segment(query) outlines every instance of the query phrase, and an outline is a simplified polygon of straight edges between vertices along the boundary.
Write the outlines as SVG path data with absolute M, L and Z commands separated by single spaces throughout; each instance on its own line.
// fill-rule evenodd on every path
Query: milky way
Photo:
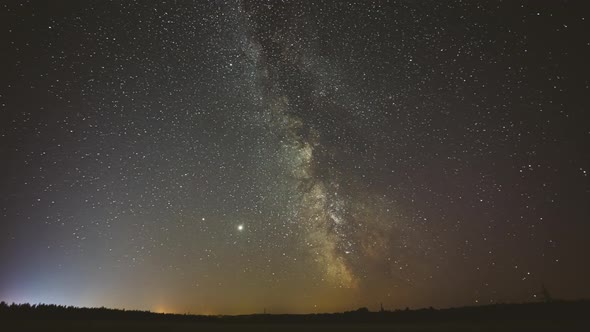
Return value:
M 0 300 L 194 313 L 317 312 L 371 308 L 439 307 L 540 299 L 542 284 L 557 298 L 590 297 L 587 235 L 590 230 L 589 136 L 590 46 L 588 20 L 580 2 L 506 1 L 195 1 L 171 2 L 111 1 L 62 2 L 49 8 L 41 1 L 16 2 L 1 5 L 2 52 L 0 98 L 1 170 Z

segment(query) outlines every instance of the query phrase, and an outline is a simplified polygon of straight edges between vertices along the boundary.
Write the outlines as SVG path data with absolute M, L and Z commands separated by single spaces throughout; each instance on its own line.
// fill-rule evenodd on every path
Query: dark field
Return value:
M 589 331 L 590 324 L 581 321 L 573 322 L 558 321 L 554 322 L 524 321 L 498 322 L 481 322 L 413 323 L 282 323 L 211 323 L 189 322 L 161 322 L 139 321 L 15 321 L 5 322 L 7 329 L 1 328 L 5 331 L 221 331 L 349 331 Z
M 71 321 L 15 321 L 5 322 L 7 329 L 1 328 L 5 331 L 310 331 L 442 331 L 588 331 L 590 327 L 589 322 L 575 321 L 558 321 L 554 322 L 534 321 L 490 322 L 483 323 L 479 322 L 415 323 L 285 323 L 211 323 L 189 322 L 160 322 L 138 321 Z
M 189 315 L 162 314 L 140 311 L 129 311 L 100 308 L 80 308 L 49 305 L 8 305 L 4 303 L 0 307 L 0 330 L 5 331 L 586 331 L 590 330 L 590 301 L 566 301 L 549 303 L 505 304 L 445 309 L 428 309 L 369 312 L 364 308 L 350 312 L 330 314 L 288 315 L 201 316 Z

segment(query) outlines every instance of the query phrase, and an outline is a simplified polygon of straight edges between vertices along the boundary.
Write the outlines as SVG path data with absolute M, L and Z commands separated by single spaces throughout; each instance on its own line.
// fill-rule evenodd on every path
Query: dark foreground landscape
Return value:
M 234 316 L 210 316 L 154 313 L 146 311 L 132 311 L 101 308 L 81 308 L 52 305 L 8 304 L 3 302 L 0 306 L 0 329 L 6 331 L 195 331 L 399 331 L 588 331 L 590 327 L 590 301 L 561 301 L 546 303 L 502 304 L 444 309 L 426 309 L 371 312 L 364 308 L 349 312 L 328 314 L 286 315 L 258 314 Z

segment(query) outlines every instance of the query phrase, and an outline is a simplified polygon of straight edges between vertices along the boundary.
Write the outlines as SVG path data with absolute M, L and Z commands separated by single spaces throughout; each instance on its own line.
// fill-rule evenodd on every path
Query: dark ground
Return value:
M 191 322 L 178 322 L 128 321 L 73 321 L 69 320 L 63 321 L 11 321 L 3 331 L 134 331 L 265 331 L 304 331 L 308 332 L 317 331 L 402 331 L 588 331 L 590 326 L 589 322 L 571 321 L 557 321 L 553 322 L 535 321 L 487 322 L 452 322 L 432 323 L 428 322 L 402 323 L 273 323 L 213 323 Z
M 0 330 L 5 331 L 304 331 L 308 332 L 315 331 L 586 331 L 590 330 L 590 301 L 558 301 L 549 303 L 499 304 L 483 306 L 442 309 L 428 309 L 370 312 L 364 308 L 355 311 L 331 314 L 289 315 L 198 316 L 192 315 L 158 314 L 142 311 L 130 311 L 101 308 L 81 308 L 50 305 L 9 304 L 0 303 Z

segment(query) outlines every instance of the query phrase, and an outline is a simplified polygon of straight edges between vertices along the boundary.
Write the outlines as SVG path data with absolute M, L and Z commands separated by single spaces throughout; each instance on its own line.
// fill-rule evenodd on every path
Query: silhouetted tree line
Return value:
M 9 305 L 3 301 L 0 304 L 0 319 L 36 319 L 59 320 L 63 319 L 88 320 L 179 320 L 202 321 L 212 321 L 217 318 L 214 316 L 153 313 L 149 311 L 112 309 L 103 307 L 95 308 L 90 308 L 49 304 L 32 304 L 27 303 L 21 304 L 17 304 L 13 303 Z
M 179 314 L 162 314 L 145 311 L 109 309 L 104 307 L 98 308 L 81 308 L 69 306 L 46 304 L 14 304 L 9 305 L 4 302 L 0 302 L 0 320 L 12 319 L 75 320 L 153 320 L 240 323 L 254 322 L 259 323 L 269 322 L 278 323 L 309 323 L 356 322 L 362 323 L 428 322 L 439 322 L 462 321 L 473 322 L 515 320 L 552 321 L 569 320 L 588 321 L 590 317 L 590 301 L 586 300 L 578 301 L 556 301 L 543 303 L 497 304 L 444 309 L 429 308 L 412 310 L 407 309 L 403 310 L 371 312 L 366 308 L 341 313 L 323 314 L 262 314 L 231 316 L 210 316 Z

